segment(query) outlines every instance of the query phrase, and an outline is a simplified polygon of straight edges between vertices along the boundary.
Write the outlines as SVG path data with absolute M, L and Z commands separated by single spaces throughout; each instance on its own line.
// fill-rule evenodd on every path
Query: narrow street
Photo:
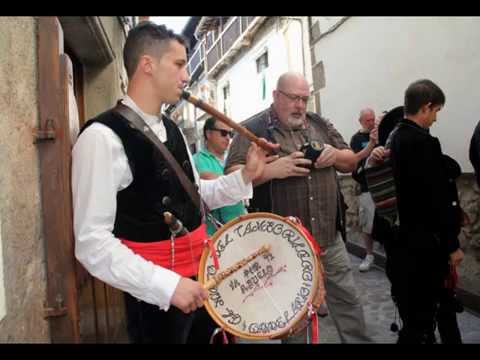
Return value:
M 368 333 L 374 343 L 395 343 L 397 338 L 397 334 L 390 331 L 390 327 L 395 318 L 395 308 L 390 296 L 390 284 L 384 273 L 383 269 L 375 266 L 368 272 L 360 273 L 358 269 L 361 259 L 355 256 L 350 255 L 358 290 L 360 291 L 364 308 L 366 318 Z M 480 316 L 471 312 L 467 309 L 462 313 L 458 314 L 458 319 L 463 341 L 465 343 L 480 343 Z M 339 338 L 331 318 L 327 316 L 319 321 L 319 325 L 320 343 L 339 343 Z M 437 332 L 437 341 L 439 341 L 439 337 Z M 397 324 L 399 324 L 397 313 Z
M 358 291 L 360 291 L 365 313 L 368 334 L 373 343 L 395 343 L 397 338 L 397 334 L 391 331 L 390 327 L 395 317 L 395 308 L 390 295 L 390 285 L 382 268 L 375 266 L 369 271 L 364 273 L 359 272 L 358 269 L 361 259 L 351 254 L 350 256 Z M 480 315 L 472 313 L 467 309 L 462 313 L 458 314 L 458 319 L 463 341 L 465 343 L 480 343 Z M 319 338 L 320 344 L 329 343 L 340 343 L 340 340 L 330 315 L 324 318 L 319 318 Z M 280 341 L 263 341 L 260 343 L 280 343 Z M 250 341 L 238 340 L 238 343 L 253 343 Z M 400 325 L 397 313 L 397 324 Z M 439 341 L 439 337 L 437 332 L 437 341 Z

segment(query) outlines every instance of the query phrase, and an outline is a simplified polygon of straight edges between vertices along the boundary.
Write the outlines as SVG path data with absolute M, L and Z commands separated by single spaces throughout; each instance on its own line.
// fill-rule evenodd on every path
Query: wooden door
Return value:
M 42 203 L 44 215 L 45 243 L 47 255 L 47 300 L 45 316 L 50 320 L 51 342 L 73 342 L 96 343 L 126 341 L 123 296 L 121 292 L 92 277 L 76 260 L 74 254 L 73 217 L 71 191 L 71 149 L 78 135 L 79 129 L 85 122 L 83 65 L 75 56 L 73 51 L 64 45 L 61 26 L 56 17 L 43 17 L 38 19 L 39 47 L 39 92 L 40 128 L 35 135 L 40 155 Z

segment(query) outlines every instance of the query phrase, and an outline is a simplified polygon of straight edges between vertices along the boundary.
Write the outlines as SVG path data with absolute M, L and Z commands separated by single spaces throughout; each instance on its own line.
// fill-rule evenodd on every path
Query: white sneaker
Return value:
M 364 272 L 369 271 L 374 262 L 374 255 L 370 254 L 368 254 L 364 259 L 359 266 L 359 270 L 360 272 Z

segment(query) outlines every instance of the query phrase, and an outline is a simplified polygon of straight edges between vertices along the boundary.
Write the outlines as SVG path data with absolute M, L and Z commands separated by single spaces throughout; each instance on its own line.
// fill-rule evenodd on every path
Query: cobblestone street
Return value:
M 350 255 L 351 260 L 357 287 L 361 294 L 362 301 L 364 308 L 368 334 L 373 343 L 395 343 L 398 335 L 389 330 L 395 316 L 395 308 L 390 296 L 390 284 L 384 273 L 383 269 L 375 266 L 369 271 L 361 274 L 358 269 L 361 259 L 353 255 Z M 462 313 L 458 314 L 458 319 L 463 341 L 465 343 L 480 343 L 480 316 L 467 310 Z M 319 331 L 320 343 L 340 343 L 340 340 L 330 315 L 324 318 L 319 318 Z M 280 341 L 265 341 L 261 343 L 280 343 Z M 252 343 L 249 341 L 245 341 L 239 340 L 238 343 Z M 437 332 L 437 339 L 439 342 L 439 337 Z M 397 323 L 399 323 L 397 314 Z

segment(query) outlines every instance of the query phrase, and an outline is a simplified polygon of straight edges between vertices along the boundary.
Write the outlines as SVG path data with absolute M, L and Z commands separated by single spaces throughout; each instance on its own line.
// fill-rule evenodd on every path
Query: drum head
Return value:
M 291 220 L 269 213 L 252 213 L 238 218 L 229 222 L 215 233 L 212 240 L 219 262 L 219 270 L 216 271 L 208 246 L 203 253 L 199 269 L 199 282 L 204 283 L 215 274 L 224 270 L 253 254 L 264 245 L 270 244 L 270 250 L 252 260 L 226 278 L 215 287 L 208 290 L 209 296 L 205 306 L 212 318 L 224 329 L 237 336 L 249 339 L 269 339 L 282 337 L 289 334 L 294 325 L 304 317 L 316 292 L 318 284 L 318 265 L 316 255 L 305 234 Z

